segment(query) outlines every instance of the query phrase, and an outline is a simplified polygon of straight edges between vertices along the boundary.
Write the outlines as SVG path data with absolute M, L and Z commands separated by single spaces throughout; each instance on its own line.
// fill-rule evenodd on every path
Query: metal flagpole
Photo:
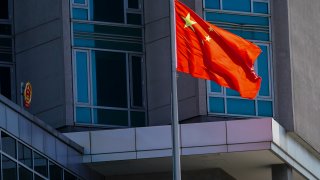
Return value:
M 181 180 L 181 173 L 180 152 L 180 130 L 178 116 L 178 107 L 177 86 L 177 79 L 176 64 L 177 60 L 176 45 L 176 30 L 175 9 L 175 0 L 169 0 L 170 2 L 170 18 L 171 40 L 171 51 L 172 63 L 171 67 L 172 71 L 171 73 L 172 77 L 171 84 L 172 82 L 172 90 L 171 94 L 172 106 L 172 126 L 171 124 L 172 130 L 172 142 L 173 148 L 172 146 L 173 173 L 173 180 Z

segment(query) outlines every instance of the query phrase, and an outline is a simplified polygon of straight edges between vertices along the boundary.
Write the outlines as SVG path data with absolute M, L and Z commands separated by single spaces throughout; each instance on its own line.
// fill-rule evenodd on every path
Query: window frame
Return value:
M 131 127 L 131 112 L 145 112 L 145 124 L 147 124 L 146 96 L 146 85 L 145 80 L 146 82 L 145 72 L 146 74 L 145 66 L 145 62 L 143 58 L 143 53 L 139 52 L 132 52 L 119 50 L 103 49 L 91 48 L 73 47 L 73 55 L 72 59 L 73 69 L 73 81 L 74 113 L 74 124 L 81 126 L 91 126 L 110 127 L 114 128 L 127 127 Z M 94 51 L 98 51 L 113 52 L 124 53 L 126 57 L 126 75 L 127 83 L 126 81 L 127 87 L 127 107 L 124 108 L 120 107 L 116 107 L 100 106 L 94 105 L 93 101 L 92 82 L 92 61 L 91 52 Z M 90 68 L 86 71 L 88 72 L 87 76 L 88 80 L 88 88 L 89 98 L 88 103 L 82 103 L 77 101 L 77 83 L 76 56 L 76 52 L 87 52 L 87 61 L 88 63 L 87 68 Z M 142 97 L 143 107 L 138 107 L 132 106 L 132 85 L 131 65 L 131 57 L 133 56 L 141 57 L 142 62 L 141 63 L 142 73 L 141 71 L 142 79 Z M 115 125 L 109 124 L 98 124 L 94 122 L 94 109 L 117 110 L 126 110 L 128 114 L 128 126 Z M 90 123 L 81 123 L 77 122 L 77 108 L 90 108 Z

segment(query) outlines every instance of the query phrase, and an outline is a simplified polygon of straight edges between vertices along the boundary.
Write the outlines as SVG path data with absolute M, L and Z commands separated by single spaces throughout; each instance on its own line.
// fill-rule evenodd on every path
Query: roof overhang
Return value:
M 271 165 L 285 163 L 291 166 L 295 171 L 294 175 L 300 177 L 299 173 L 309 179 L 313 179 L 320 178 L 320 172 L 317 170 L 320 165 L 319 154 L 310 150 L 307 145 L 299 142 L 293 133 L 287 133 L 276 121 L 271 118 L 264 118 L 262 119 L 252 119 L 229 121 L 212 122 L 188 124 L 181 124 L 181 162 L 183 170 L 191 170 L 215 168 L 221 168 L 232 176 L 238 179 L 271 179 Z M 106 175 L 114 175 L 123 174 L 124 170 L 128 174 L 138 174 L 152 172 L 166 172 L 171 170 L 171 157 L 172 153 L 171 148 L 171 126 L 152 126 L 154 127 L 131 128 L 127 129 L 105 130 L 70 133 L 64 134 L 84 147 L 86 153 L 83 158 L 84 163 L 86 163 L 94 169 Z

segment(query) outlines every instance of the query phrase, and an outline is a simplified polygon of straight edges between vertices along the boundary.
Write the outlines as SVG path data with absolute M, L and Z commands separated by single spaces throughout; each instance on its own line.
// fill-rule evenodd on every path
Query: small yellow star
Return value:
M 208 29 L 209 29 L 209 32 L 215 31 L 214 30 L 210 25 Z
M 212 38 L 208 35 L 209 36 L 205 36 L 206 40 L 206 41 L 210 41 L 211 39 Z
M 190 27 L 194 32 L 194 29 L 192 25 L 195 24 L 196 24 L 196 22 L 191 20 L 190 13 L 188 13 L 186 17 L 181 17 L 184 19 L 185 23 L 184 29 L 185 28 Z

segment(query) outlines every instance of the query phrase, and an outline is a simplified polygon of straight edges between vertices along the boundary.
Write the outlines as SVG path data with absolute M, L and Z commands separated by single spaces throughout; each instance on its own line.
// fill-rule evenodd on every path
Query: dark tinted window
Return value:
M 120 23 L 124 23 L 124 7 L 123 0 L 93 0 L 93 5 L 91 10 L 93 13 L 93 18 L 92 20 L 96 21 L 113 22 Z
M 62 180 L 63 178 L 63 172 L 62 168 L 55 164 L 51 162 L 50 163 L 49 167 L 50 175 L 50 179 L 55 180 Z
M 8 19 L 8 0 L 0 0 L 0 19 Z
M 102 106 L 117 107 L 122 107 L 127 108 L 127 94 L 126 59 L 126 54 L 124 53 L 107 52 L 99 51 L 95 51 L 92 55 L 92 75 L 93 97 L 94 105 Z
M 143 99 L 142 94 L 143 96 L 142 87 L 142 62 L 141 57 L 137 57 L 133 56 L 132 59 L 131 64 L 132 62 L 132 97 L 132 106 L 137 107 L 142 107 L 143 105 Z
M 11 99 L 11 77 L 10 68 L 8 67 L 0 67 L 0 93 L 4 96 L 10 99 Z
M 5 156 L 2 156 L 2 176 L 3 180 L 16 180 L 17 178 L 17 165 L 16 163 Z
M 4 152 L 14 158 L 16 157 L 16 140 L 5 133 L 3 132 L 1 132 L 2 144 L 2 148 L 3 152 Z

